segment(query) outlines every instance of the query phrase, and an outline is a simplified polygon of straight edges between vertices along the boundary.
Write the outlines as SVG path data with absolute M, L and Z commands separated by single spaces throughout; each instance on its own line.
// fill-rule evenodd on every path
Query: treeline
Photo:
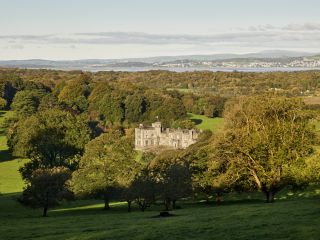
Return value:
M 103 128 L 109 125 L 120 125 L 129 126 L 132 124 L 143 122 L 149 123 L 154 121 L 158 116 L 165 126 L 171 126 L 174 120 L 186 119 L 188 112 L 199 114 L 204 114 L 210 117 L 222 116 L 223 109 L 226 98 L 221 97 L 209 94 L 196 94 L 188 93 L 184 94 L 176 91 L 168 91 L 161 89 L 154 89 L 135 85 L 128 82 L 101 80 L 94 80 L 92 73 L 74 73 L 62 72 L 64 76 L 68 76 L 67 80 L 62 80 L 57 77 L 49 83 L 40 79 L 36 74 L 34 80 L 27 80 L 30 76 L 26 73 L 18 75 L 6 74 L 0 76 L 0 108 L 14 109 L 20 117 L 26 117 L 35 113 L 39 110 L 51 108 L 57 108 L 78 114 L 85 114 L 90 121 Z M 28 72 L 41 72 L 44 70 L 24 70 Z M 53 74 L 59 72 L 52 71 Z
M 202 94 L 205 92 L 226 97 L 271 92 L 287 96 L 300 96 L 317 94 L 320 86 L 320 71 L 277 72 L 254 73 L 236 72 L 212 72 L 206 71 L 184 72 L 179 73 L 178 72 L 160 71 L 134 72 L 106 72 L 88 73 L 93 81 L 116 82 L 120 82 L 124 84 L 130 83 L 139 86 L 155 89 L 181 89 L 196 93 Z M 81 71 L 36 70 L 28 69 L 0 69 L 0 76 L 17 76 L 25 80 L 30 81 L 41 82 L 45 85 L 51 88 L 58 82 L 75 79 L 81 75 Z

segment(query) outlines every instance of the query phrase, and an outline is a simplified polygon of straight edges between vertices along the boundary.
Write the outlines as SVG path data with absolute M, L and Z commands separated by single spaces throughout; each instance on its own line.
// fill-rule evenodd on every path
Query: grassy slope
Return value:
M 2 124 L 5 118 L 12 116 L 13 112 L 0 111 L 0 193 L 4 193 L 21 192 L 23 185 L 20 175 L 18 171 L 19 167 L 23 165 L 26 160 L 21 160 L 13 158 L 8 150 L 4 129 L 2 128 Z
M 222 129 L 223 123 L 223 118 L 209 118 L 203 115 L 198 115 L 190 113 L 188 115 L 189 119 L 190 119 L 196 124 L 197 128 L 198 128 L 202 130 L 210 130 L 214 132 L 217 132 Z
M 200 203 L 182 203 L 182 209 L 174 211 L 175 217 L 163 219 L 153 218 L 162 208 L 158 206 L 154 206 L 144 213 L 139 212 L 136 207 L 132 213 L 126 213 L 125 205 L 118 203 L 113 205 L 110 211 L 101 210 L 103 204 L 99 201 L 80 201 L 64 204 L 58 208 L 50 211 L 48 218 L 40 218 L 41 210 L 25 208 L 15 200 L 19 194 L 14 193 L 22 190 L 22 182 L 17 172 L 18 166 L 22 163 L 15 159 L 11 160 L 9 153 L 4 153 L 9 158 L 0 160 L 0 180 L 5 193 L 0 198 L 0 238 L 8 240 L 13 239 L 116 239 L 226 239 L 317 239 L 320 234 L 320 202 L 319 197 L 309 197 L 303 196 L 299 199 L 288 198 L 287 194 L 283 193 L 280 200 L 273 204 L 264 204 L 261 200 L 233 201 L 238 199 L 253 198 L 260 198 L 260 194 L 256 195 L 252 194 L 248 195 L 244 194 L 240 196 L 234 194 L 228 197 L 227 201 L 220 206 L 214 205 L 207 205 Z M 1 149 L 6 151 L 5 138 L 1 134 Z M 204 129 L 211 124 L 203 122 L 200 128 Z M 219 129 L 216 124 L 212 131 Z M 192 116 L 198 119 L 203 116 Z M 4 119 L 2 114 L 0 121 Z
M 41 218 L 38 210 L 25 209 L 16 202 L 10 200 L 11 195 L 4 198 L 5 211 L 1 210 L 0 215 L 0 236 L 4 239 L 29 239 L 155 239 L 238 239 L 317 239 L 320 234 L 320 206 L 319 199 L 313 198 L 308 199 L 282 200 L 270 205 L 255 201 L 225 203 L 220 206 L 213 205 L 209 206 L 202 204 L 188 204 L 182 205 L 182 209 L 174 211 L 175 217 L 161 219 L 152 217 L 159 213 L 159 207 L 154 207 L 150 210 L 143 213 L 136 210 L 131 213 L 126 213 L 124 206 L 113 206 L 111 211 L 102 211 L 100 205 L 80 208 L 75 205 L 80 203 L 65 204 L 62 209 L 51 210 L 48 218 Z

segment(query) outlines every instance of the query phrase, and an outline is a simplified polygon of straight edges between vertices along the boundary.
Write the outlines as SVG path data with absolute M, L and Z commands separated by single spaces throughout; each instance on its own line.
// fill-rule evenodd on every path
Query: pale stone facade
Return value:
M 186 148 L 192 144 L 196 142 L 199 136 L 199 131 L 193 129 L 189 130 L 183 129 L 163 129 L 160 122 L 152 123 L 152 126 L 145 126 L 142 124 L 139 125 L 139 128 L 135 128 L 135 150 L 147 150 L 155 147 L 162 146 L 171 148 L 176 149 L 182 149 Z

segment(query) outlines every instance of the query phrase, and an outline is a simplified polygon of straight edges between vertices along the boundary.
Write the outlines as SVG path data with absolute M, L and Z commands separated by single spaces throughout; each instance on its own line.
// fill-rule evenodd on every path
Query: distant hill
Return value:
M 275 67 L 287 67 L 287 64 L 293 61 L 300 61 L 301 63 L 298 67 L 304 66 L 302 61 L 305 59 L 309 61 L 317 61 L 320 59 L 320 55 L 304 52 L 282 51 L 274 50 L 272 51 L 265 51 L 257 53 L 241 54 L 223 54 L 201 55 L 164 56 L 159 57 L 139 58 L 117 59 L 94 59 L 72 60 L 65 60 L 59 61 L 38 59 L 22 60 L 4 60 L 0 61 L 0 67 L 15 68 L 41 68 L 50 69 L 73 70 L 86 70 L 90 71 L 111 70 L 127 69 L 129 71 L 133 68 L 141 70 L 159 69 L 186 68 L 199 68 L 199 70 L 210 67 L 229 66 L 234 69 L 247 67 L 251 68 L 251 66 L 257 67 L 264 66 L 261 62 L 267 62 L 266 66 Z M 305 66 L 310 67 L 310 64 Z

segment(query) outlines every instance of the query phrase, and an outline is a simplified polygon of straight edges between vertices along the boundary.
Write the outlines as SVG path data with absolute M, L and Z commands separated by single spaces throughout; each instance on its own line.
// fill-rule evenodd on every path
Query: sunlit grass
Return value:
M 17 159 L 13 160 L 1 162 L 0 163 L 0 193 L 10 193 L 21 192 L 24 186 L 24 183 L 18 170 L 27 160 L 20 160 Z
M 10 193 L 21 192 L 23 188 L 24 184 L 18 171 L 18 169 L 28 160 L 21 160 L 14 158 L 10 153 L 7 144 L 5 130 L 3 127 L 3 123 L 5 119 L 11 117 L 14 113 L 11 111 L 0 111 L 0 193 L 4 194 L 5 193 Z
M 224 119 L 222 118 L 209 118 L 203 115 L 199 115 L 190 113 L 188 115 L 189 119 L 190 119 L 195 123 L 197 128 L 203 130 L 210 130 L 214 132 L 218 132 L 222 130 Z

